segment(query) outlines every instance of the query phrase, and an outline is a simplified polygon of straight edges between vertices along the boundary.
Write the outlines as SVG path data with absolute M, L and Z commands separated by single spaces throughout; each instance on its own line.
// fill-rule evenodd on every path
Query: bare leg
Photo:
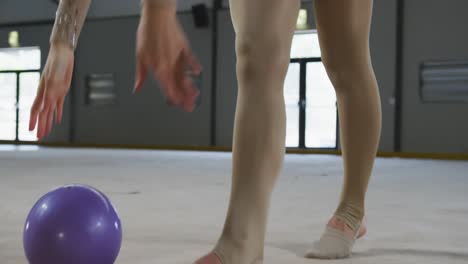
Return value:
M 222 235 L 214 251 L 216 259 L 213 253 L 196 263 L 250 264 L 262 262 L 266 225 L 271 193 L 282 165 L 285 147 L 286 118 L 283 91 L 283 85 L 289 63 L 291 43 L 300 4 L 300 0 L 232 0 L 230 6 L 236 37 L 237 71 L 239 87 L 234 131 L 232 191 L 227 217 Z
M 364 230 L 359 231 L 364 215 L 365 207 L 364 201 L 380 137 L 381 123 L 381 110 L 378 86 L 371 62 L 369 46 L 369 37 L 371 21 L 373 0 L 316 0 L 315 5 L 317 25 L 323 61 L 329 76 L 334 86 L 337 96 L 340 121 L 342 150 L 344 162 L 344 181 L 341 199 L 336 211 L 328 226 L 343 232 L 353 239 L 358 235 L 363 235 Z M 315 258 L 314 253 L 308 255 Z

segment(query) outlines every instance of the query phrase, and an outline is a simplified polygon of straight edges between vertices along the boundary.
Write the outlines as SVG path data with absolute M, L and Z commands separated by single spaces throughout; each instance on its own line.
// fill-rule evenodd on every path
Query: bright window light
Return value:
M 26 47 L 24 48 L 0 48 L 0 140 L 6 140 L 11 141 L 16 140 L 16 131 L 18 123 L 18 139 L 24 141 L 36 141 L 35 132 L 28 132 L 29 115 L 29 111 L 35 96 L 38 87 L 40 76 L 39 70 L 41 65 L 41 52 L 39 47 Z M 26 70 L 33 70 L 38 72 L 20 72 Z M 18 73 L 4 72 L 1 71 L 18 71 Z M 19 94 L 17 94 L 17 85 L 19 85 Z M 19 76 L 19 83 L 17 83 L 17 73 Z M 17 109 L 18 111 L 18 120 L 17 117 Z
M 0 71 L 9 70 L 39 70 L 41 65 L 41 51 L 39 47 L 26 47 L 22 48 L 0 48 Z
M 316 30 L 308 30 L 306 31 L 297 31 L 293 38 L 290 56 L 292 58 L 302 58 L 321 57 L 320 46 L 319 47 L 318 35 Z
M 299 100 L 299 87 L 300 89 L 299 80 L 300 68 L 298 63 L 290 64 L 285 80 L 284 93 L 285 100 L 287 121 L 287 125 L 286 146 L 291 147 L 299 147 L 299 113 L 300 109 L 298 104 Z
M 286 77 L 284 91 L 286 107 L 287 121 L 286 147 L 291 147 L 322 148 L 336 148 L 337 117 L 336 96 L 333 88 L 322 62 L 318 61 L 309 62 L 300 64 L 295 62 L 290 64 Z M 291 58 L 300 59 L 320 58 L 321 56 L 317 32 L 314 30 L 298 31 L 294 36 L 291 51 Z M 305 104 L 300 104 L 300 75 L 301 67 L 305 67 L 305 76 L 306 85 L 303 87 L 305 95 Z M 301 111 L 305 116 L 304 146 L 300 146 L 300 122 L 299 118 Z

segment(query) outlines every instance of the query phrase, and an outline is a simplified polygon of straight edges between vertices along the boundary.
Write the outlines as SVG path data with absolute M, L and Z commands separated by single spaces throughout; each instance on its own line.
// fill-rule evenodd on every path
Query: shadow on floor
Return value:
M 439 257 L 450 258 L 455 259 L 468 260 L 468 252 L 459 252 L 438 250 L 410 249 L 384 248 L 373 248 L 368 250 L 354 253 L 353 256 L 355 258 L 362 258 L 378 256 L 389 255 L 405 255 L 412 256 L 433 257 Z
M 383 248 L 373 248 L 365 251 L 355 252 L 352 256 L 357 259 L 360 258 L 376 257 L 381 256 L 396 255 L 428 257 L 435 257 L 448 258 L 460 260 L 468 260 L 468 251 L 466 252 L 447 251 L 430 249 L 425 250 L 423 249 L 415 249 Z M 294 253 L 299 257 L 303 257 L 310 247 L 310 245 L 300 244 L 295 244 L 290 243 L 286 244 L 272 244 L 272 246 L 282 249 L 287 250 Z

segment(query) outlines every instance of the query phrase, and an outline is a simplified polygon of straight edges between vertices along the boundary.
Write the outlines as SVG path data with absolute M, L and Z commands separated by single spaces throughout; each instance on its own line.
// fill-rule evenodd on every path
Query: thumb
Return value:
M 136 68 L 135 75 L 135 83 L 133 93 L 138 92 L 141 88 L 146 78 L 147 74 L 147 70 L 145 65 L 141 59 L 137 58 Z

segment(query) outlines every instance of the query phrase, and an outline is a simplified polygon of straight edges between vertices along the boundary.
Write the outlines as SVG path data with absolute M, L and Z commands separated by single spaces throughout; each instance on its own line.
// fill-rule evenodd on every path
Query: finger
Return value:
M 177 90 L 177 86 L 175 82 L 174 73 L 168 70 L 168 71 L 162 74 L 160 72 L 158 78 L 160 81 L 161 88 L 165 96 L 168 103 L 174 105 L 178 105 L 180 104 L 182 100 L 182 96 Z
M 29 126 L 29 130 L 32 131 L 35 129 L 37 121 L 38 115 L 41 110 L 43 102 L 45 88 L 44 90 L 44 83 L 45 83 L 43 78 L 41 78 L 36 97 L 31 108 L 30 115 Z
M 59 99 L 56 106 L 56 123 L 59 124 L 60 124 L 62 120 L 63 113 L 64 99 L 66 98 L 62 97 L 64 98 Z
M 183 109 L 184 111 L 188 112 L 192 112 L 194 111 L 196 106 L 195 103 L 195 99 L 189 98 L 184 102 Z
M 133 93 L 137 92 L 142 89 L 141 88 L 146 78 L 147 74 L 147 69 L 145 65 L 142 60 L 137 57 L 136 69 L 135 74 L 135 83 Z
M 47 89 L 44 93 L 43 104 L 42 108 L 39 115 L 38 122 L 39 123 L 38 128 L 38 132 L 39 138 L 42 138 L 46 136 L 47 128 L 48 124 L 49 110 L 50 112 L 52 107 L 54 109 L 56 100 L 49 93 Z M 45 81 L 46 85 L 50 85 L 50 81 Z
M 189 97 L 192 97 L 199 93 L 198 89 L 195 85 L 194 81 L 193 80 L 193 76 L 189 74 L 185 73 L 181 78 L 182 79 L 181 84 L 183 86 L 181 86 L 183 90 L 185 95 Z
M 155 77 L 159 82 L 160 88 L 162 92 L 165 97 L 167 102 L 172 104 L 172 96 L 170 95 L 169 83 L 169 79 L 166 73 L 156 70 L 154 70 L 154 73 Z
M 177 83 L 177 81 L 174 74 L 172 74 L 172 76 L 168 78 L 165 85 L 167 86 L 168 93 L 168 97 L 173 105 L 179 106 L 183 101 L 184 100 L 184 96 L 182 92 L 180 91 L 179 90 Z
M 192 70 L 188 72 L 185 72 L 184 81 L 185 79 L 184 87 L 185 93 L 192 97 L 196 94 L 199 94 L 198 89 L 194 83 L 193 82 L 193 76 L 197 76 L 201 73 L 202 67 L 197 60 L 193 54 L 188 50 L 186 50 L 184 54 L 184 67 L 187 66 Z
M 198 60 L 188 48 L 183 50 L 183 54 L 185 62 L 191 71 L 193 75 L 198 75 L 200 74 L 202 70 L 202 66 L 199 62 Z
M 177 77 L 179 89 L 183 92 L 184 96 L 183 104 L 181 105 L 184 110 L 190 112 L 195 108 L 194 104 L 196 100 L 196 97 L 199 93 L 193 82 L 191 73 L 186 71 L 187 65 L 187 57 L 181 56 L 178 65 L 178 77 Z
M 53 125 L 55 109 L 55 104 L 50 107 L 48 112 L 47 115 L 46 128 L 44 137 L 50 134 Z
M 195 103 L 197 98 L 199 94 L 199 92 L 194 86 L 192 80 L 188 77 L 186 77 L 186 79 L 184 82 L 184 86 L 187 86 L 183 89 L 190 91 L 193 91 L 193 93 L 187 94 L 185 99 L 183 107 L 185 111 L 190 112 L 192 112 L 195 108 Z
M 38 125 L 37 136 L 40 140 L 41 139 L 44 137 L 46 126 L 48 110 L 49 106 L 48 105 L 44 105 L 44 106 L 41 110 L 38 117 Z
M 187 69 L 192 67 L 188 64 L 193 62 L 189 58 L 189 53 L 187 49 L 183 49 L 180 53 L 176 61 L 175 68 L 175 77 L 174 81 L 176 86 L 176 90 L 181 96 L 181 105 L 182 107 L 187 98 L 192 96 L 196 93 L 196 89 L 192 89 L 193 85 L 192 86 L 192 81 L 190 75 L 190 71 L 187 73 Z
M 190 86 L 192 85 L 190 77 L 186 71 L 186 67 L 185 58 L 182 52 L 179 57 L 175 66 L 176 66 L 175 73 L 176 74 L 175 78 L 175 82 L 177 90 L 181 95 L 182 93 L 182 101 L 180 105 L 183 107 L 184 103 L 186 102 L 188 98 L 192 96 L 193 92 Z

